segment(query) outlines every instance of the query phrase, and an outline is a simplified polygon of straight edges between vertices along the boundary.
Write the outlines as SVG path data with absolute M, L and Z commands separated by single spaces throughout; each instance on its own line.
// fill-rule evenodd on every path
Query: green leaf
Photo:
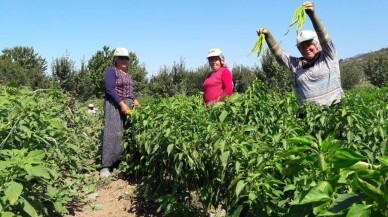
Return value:
M 354 160 L 356 162 L 360 160 L 366 159 L 366 157 L 358 153 L 352 149 L 346 148 L 342 148 L 344 149 L 337 150 L 334 155 L 334 156 L 336 159 L 345 160 Z
M 256 198 L 256 194 L 254 192 L 250 192 L 248 197 L 250 201 L 254 201 Z
M 288 184 L 290 185 L 285 186 L 283 191 L 285 192 L 291 190 L 295 190 L 296 188 L 296 186 L 292 184 Z
M 244 129 L 245 132 L 256 131 L 257 131 L 258 127 L 256 126 L 246 126 Z
M 327 201 L 331 199 L 328 195 L 324 193 L 317 188 L 313 188 L 308 192 L 306 194 L 306 192 L 302 194 L 300 198 L 290 203 L 292 205 L 300 205 L 312 203 Z
M 170 144 L 167 148 L 167 150 L 168 156 L 169 156 L 174 147 L 174 144 Z
M 229 151 L 226 151 L 222 153 L 221 157 L 221 161 L 224 169 L 226 168 L 228 159 L 229 157 Z
M 33 166 L 29 165 L 25 165 L 24 168 L 24 169 L 28 174 L 33 176 L 42 177 L 48 179 L 50 179 L 50 175 L 47 169 L 42 165 Z
M 58 190 L 50 185 L 48 185 L 47 188 L 46 195 L 50 197 L 51 198 L 55 198 L 55 197 L 58 192 Z
M 306 136 L 304 137 L 298 137 L 290 138 L 286 140 L 289 143 L 298 143 L 307 145 L 311 146 L 312 143 L 314 143 L 314 141 L 312 137 Z
M 227 116 L 228 114 L 228 112 L 224 110 L 225 111 L 222 111 L 221 115 L 219 117 L 220 122 L 223 123 L 223 122 Z
M 310 150 L 312 149 L 310 145 L 304 144 L 296 144 L 294 145 L 287 150 L 283 153 L 280 155 L 283 157 L 288 157 L 292 155 L 295 155 L 303 153 L 305 151 Z
M 45 152 L 42 150 L 32 150 L 34 151 L 30 151 L 26 157 L 26 162 L 32 164 L 41 164 L 43 163 L 43 159 L 45 156 Z
M 236 161 L 235 165 L 235 169 L 236 171 L 234 172 L 238 173 L 240 170 L 241 165 L 239 161 Z
M 369 217 L 371 213 L 370 207 L 373 205 L 369 205 L 357 204 L 353 206 L 352 206 L 348 212 L 346 216 L 347 217 Z
M 381 164 L 385 165 L 383 166 L 388 166 L 388 156 L 384 156 L 380 157 L 377 157 L 377 158 Z
M 54 203 L 55 210 L 60 213 L 62 213 L 66 212 L 66 209 L 63 205 L 63 204 L 57 201 L 57 202 Z
M 324 193 L 330 195 L 332 194 L 332 187 L 330 183 L 326 181 L 323 181 L 319 182 L 317 186 L 313 187 Z
M 27 200 L 23 198 L 23 210 L 32 217 L 38 217 L 38 215 L 35 209 Z
M 10 212 L 0 212 L 0 217 L 13 217 L 16 215 L 14 213 Z
M 236 186 L 235 193 L 236 191 L 236 196 L 237 198 L 247 183 L 243 180 L 241 180 L 239 181 L 238 182 Z
M 18 199 L 21 194 L 23 189 L 23 185 L 17 182 L 11 181 L 7 188 L 5 189 L 4 193 L 6 197 L 12 206 L 13 206 Z
M 7 168 L 8 166 L 9 168 L 12 164 L 12 162 L 8 161 L 0 161 L 0 171 Z
M 342 148 L 344 149 L 337 150 L 332 157 L 327 160 L 333 163 L 335 168 L 345 168 L 350 166 L 356 163 L 361 160 L 365 160 L 367 158 L 366 157 L 362 155 L 351 149 L 346 148 Z
M 378 202 L 383 201 L 384 195 L 384 194 L 380 189 L 369 183 L 363 180 L 358 177 L 356 179 L 361 191 L 365 192 L 364 193 Z
M 241 172 L 238 176 L 233 179 L 229 185 L 228 189 L 229 189 L 236 185 L 237 182 L 242 179 L 242 178 L 244 174 L 242 173 Z
M 243 207 L 242 205 L 239 205 L 233 213 L 232 217 L 239 217 Z
M 365 196 L 353 193 L 348 193 L 346 194 L 339 194 L 338 197 L 334 200 L 329 209 L 331 213 L 339 213 L 347 209 L 354 204 L 355 204 L 362 201 Z

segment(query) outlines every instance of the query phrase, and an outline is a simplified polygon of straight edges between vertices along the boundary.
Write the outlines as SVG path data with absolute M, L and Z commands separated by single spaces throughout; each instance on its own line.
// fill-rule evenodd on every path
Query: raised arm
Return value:
M 331 40 L 328 34 L 327 33 L 325 28 L 321 20 L 319 19 L 314 10 L 314 4 L 311 2 L 307 1 L 302 4 L 302 5 L 304 8 L 307 15 L 308 15 L 317 34 L 321 45 L 329 43 Z
M 256 31 L 259 37 L 262 33 L 263 34 L 265 35 L 265 39 L 269 48 L 274 56 L 278 58 L 281 58 L 282 53 L 281 49 L 279 45 L 274 38 L 270 32 L 270 31 L 265 28 L 260 28 Z

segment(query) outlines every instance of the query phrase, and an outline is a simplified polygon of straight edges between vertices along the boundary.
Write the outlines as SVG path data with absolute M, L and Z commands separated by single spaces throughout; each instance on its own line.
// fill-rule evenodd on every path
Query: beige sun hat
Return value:
M 224 55 L 223 54 L 221 49 L 217 48 L 214 48 L 210 49 L 206 58 L 209 59 L 207 58 L 214 57 L 219 57 L 221 58 L 221 62 L 223 66 L 227 67 L 227 62 Z
M 222 57 L 220 58 L 225 59 L 223 53 L 222 55 L 222 50 L 218 48 L 213 48 L 211 49 L 210 49 L 206 58 L 217 56 Z

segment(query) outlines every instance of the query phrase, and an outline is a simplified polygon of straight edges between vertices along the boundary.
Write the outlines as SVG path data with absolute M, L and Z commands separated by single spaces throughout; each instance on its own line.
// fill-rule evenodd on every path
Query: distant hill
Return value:
M 359 54 L 352 57 L 340 60 L 340 65 L 347 65 L 345 66 L 353 65 L 358 67 L 362 67 L 363 64 L 370 58 L 374 57 L 385 56 L 387 59 L 388 57 L 388 48 L 382 48 L 380 50 L 362 54 Z

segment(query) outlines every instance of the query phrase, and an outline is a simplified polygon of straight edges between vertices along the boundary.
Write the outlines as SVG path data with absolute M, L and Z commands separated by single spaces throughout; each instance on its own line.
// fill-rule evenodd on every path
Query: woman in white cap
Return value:
M 293 57 L 281 50 L 279 45 L 268 30 L 264 28 L 260 28 L 256 31 L 258 35 L 264 34 L 269 48 L 278 61 L 283 64 L 291 70 L 295 79 L 295 87 L 298 97 L 299 104 L 305 104 L 308 102 L 313 102 L 318 105 L 330 106 L 338 103 L 345 96 L 341 86 L 339 60 L 333 43 L 322 23 L 315 13 L 313 3 L 304 1 L 303 6 L 306 13 L 312 22 L 315 31 L 306 30 L 300 32 L 297 36 L 297 48 L 303 57 Z M 300 110 L 298 116 L 302 119 L 305 114 L 303 110 Z
M 114 52 L 113 63 L 114 67 L 109 67 L 105 72 L 104 77 L 105 87 L 104 110 L 104 127 L 102 151 L 102 163 L 100 173 L 101 178 L 110 176 L 110 170 L 115 163 L 117 163 L 123 151 L 122 140 L 128 113 L 130 112 L 130 107 L 140 105 L 133 91 L 133 80 L 126 70 L 129 62 L 129 51 L 125 48 L 116 48 Z
M 207 76 L 202 86 L 203 92 L 204 90 L 203 99 L 207 106 L 211 104 L 219 101 L 226 97 L 230 96 L 233 91 L 233 81 L 232 74 L 227 67 L 226 61 L 224 56 L 219 48 L 214 48 L 209 51 L 207 58 L 212 71 Z

